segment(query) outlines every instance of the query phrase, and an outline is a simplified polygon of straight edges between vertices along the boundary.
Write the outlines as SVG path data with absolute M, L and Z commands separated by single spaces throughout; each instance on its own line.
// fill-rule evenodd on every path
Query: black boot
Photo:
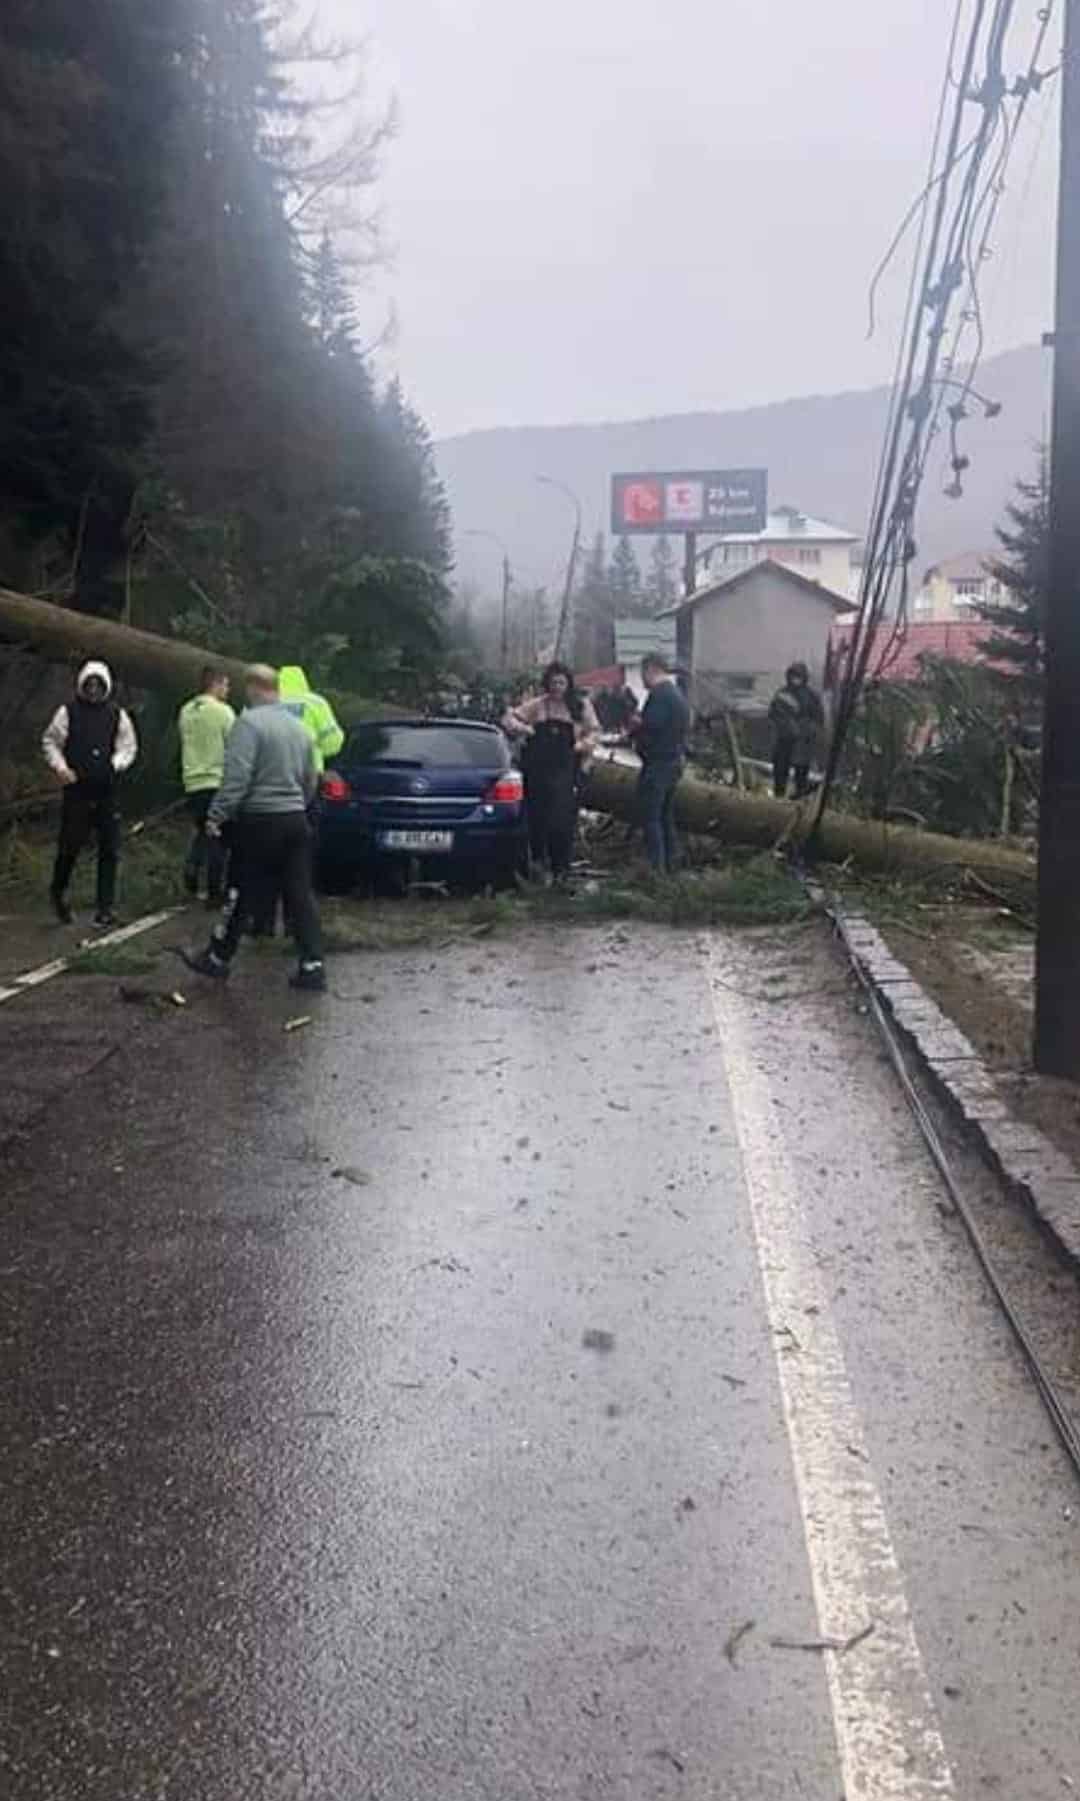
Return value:
M 180 953 L 183 962 L 195 973 L 223 982 L 228 979 L 230 972 L 230 965 L 223 959 L 219 957 L 209 948 L 195 954 L 183 949 Z
M 290 978 L 290 987 L 309 992 L 325 992 L 327 984 L 324 964 L 320 961 L 301 962 L 298 969 Z

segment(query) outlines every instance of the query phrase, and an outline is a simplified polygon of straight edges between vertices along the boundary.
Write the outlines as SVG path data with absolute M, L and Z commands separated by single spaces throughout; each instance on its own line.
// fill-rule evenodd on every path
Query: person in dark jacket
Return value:
M 649 862 L 656 872 L 667 875 L 676 866 L 677 846 L 674 819 L 675 793 L 685 765 L 686 748 L 690 725 L 690 707 L 665 658 L 657 652 L 642 659 L 642 681 L 648 695 L 640 715 L 631 725 L 631 737 L 643 764 L 638 786 L 638 806 Z
M 775 795 L 786 799 L 790 775 L 794 772 L 794 794 L 798 800 L 810 794 L 809 771 L 817 750 L 819 735 L 824 725 L 824 711 L 821 699 L 810 684 L 807 664 L 795 661 L 787 668 L 784 686 L 776 692 L 770 705 L 769 716 L 774 732 L 773 768 Z
M 97 839 L 97 876 L 95 924 L 106 927 L 115 923 L 114 905 L 119 852 L 119 817 L 115 800 L 116 780 L 133 766 L 138 752 L 137 736 L 128 713 L 113 700 L 113 677 L 105 662 L 89 661 L 78 672 L 73 700 L 57 709 L 43 735 L 42 748 L 46 761 L 63 786 L 60 832 L 50 891 L 51 906 L 62 924 L 70 924 L 73 915 L 66 894 L 79 854 L 92 835 Z

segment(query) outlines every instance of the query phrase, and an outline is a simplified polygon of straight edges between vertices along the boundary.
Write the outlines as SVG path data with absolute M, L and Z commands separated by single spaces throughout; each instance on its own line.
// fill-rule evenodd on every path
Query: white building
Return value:
M 989 567 L 994 552 L 968 552 L 945 560 L 927 569 L 922 586 L 913 603 L 913 618 L 920 623 L 955 623 L 980 617 L 976 608 L 1000 604 L 1005 597 L 1002 585 Z
M 859 541 L 857 535 L 843 528 L 786 506 L 770 511 L 764 531 L 756 534 L 728 534 L 709 547 L 703 558 L 697 586 L 712 586 L 715 582 L 743 572 L 755 563 L 768 559 L 787 567 L 811 581 L 817 582 L 835 594 L 851 598 L 854 594 L 857 574 L 853 569 L 853 554 Z

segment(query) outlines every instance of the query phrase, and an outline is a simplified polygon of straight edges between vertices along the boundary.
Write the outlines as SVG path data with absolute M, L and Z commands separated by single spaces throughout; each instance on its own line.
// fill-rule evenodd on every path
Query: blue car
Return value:
M 346 744 L 322 779 L 318 821 L 317 870 L 319 885 L 328 892 L 347 892 L 361 877 L 370 882 L 383 877 L 399 887 L 418 880 L 455 884 L 508 886 L 524 864 L 527 840 L 522 776 L 512 765 L 508 742 L 499 728 L 466 720 L 404 718 L 361 724 L 350 731 Z

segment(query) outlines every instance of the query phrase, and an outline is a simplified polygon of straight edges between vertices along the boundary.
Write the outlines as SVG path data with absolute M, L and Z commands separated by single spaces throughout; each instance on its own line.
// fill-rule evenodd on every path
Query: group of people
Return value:
M 562 662 L 553 662 L 543 671 L 540 694 L 507 709 L 502 721 L 504 730 L 517 744 L 525 785 L 530 852 L 534 866 L 549 872 L 553 882 L 564 883 L 571 868 L 582 779 L 599 742 L 600 725 L 591 700 L 577 689 L 572 671 Z M 642 765 L 638 789 L 639 815 L 650 865 L 657 873 L 669 873 L 676 863 L 674 796 L 684 768 L 691 710 L 665 659 L 657 653 L 642 660 L 642 680 L 647 696 L 643 707 L 628 713 L 625 733 L 638 751 Z
M 193 899 L 204 891 L 207 905 L 218 914 L 206 948 L 186 959 L 195 972 L 216 980 L 226 979 L 245 927 L 271 931 L 279 900 L 300 956 L 291 985 L 316 992 L 326 987 L 321 932 L 312 879 L 312 811 L 325 758 L 339 751 L 345 738 L 327 701 L 311 691 L 302 669 L 255 665 L 246 674 L 246 709 L 237 717 L 229 703 L 229 676 L 213 666 L 204 670 L 199 693 L 182 707 L 178 720 L 183 788 L 194 828 L 183 869 L 184 888 Z M 93 835 L 98 842 L 95 925 L 113 926 L 119 840 L 116 783 L 135 764 L 139 745 L 130 715 L 115 700 L 112 674 L 105 663 L 91 660 L 77 674 L 73 699 L 56 710 L 43 735 L 43 754 L 63 787 L 60 830 L 50 892 L 54 912 L 63 925 L 73 920 L 67 892 L 79 853 Z
M 562 662 L 552 662 L 543 673 L 539 694 L 508 708 L 502 719 L 504 731 L 520 745 L 519 757 L 525 781 L 531 858 L 535 867 L 546 869 L 555 882 L 564 882 L 571 867 L 582 778 L 597 747 L 601 725 L 592 701 L 577 689 L 572 671 Z M 691 717 L 689 705 L 666 659 L 656 652 L 641 662 L 645 704 L 639 708 L 629 688 L 620 693 L 620 731 L 642 759 L 637 791 L 638 817 L 649 862 L 656 873 L 670 873 L 676 864 L 675 793 L 685 766 Z M 822 698 L 811 685 L 808 666 L 799 660 L 788 667 L 783 685 L 774 695 L 768 711 L 773 733 L 773 778 L 775 795 L 786 799 L 792 784 L 796 800 L 811 793 L 811 774 L 825 720 Z
M 293 985 L 315 990 L 326 986 L 320 929 L 312 882 L 313 808 L 326 759 L 340 751 L 345 737 L 327 700 L 311 691 L 303 669 L 256 665 L 247 672 L 247 706 L 238 719 L 229 702 L 229 676 L 213 666 L 204 671 L 199 692 L 182 707 L 178 718 L 183 785 L 193 830 L 183 869 L 185 891 L 218 914 L 208 946 L 189 961 L 198 974 L 225 979 L 244 930 L 272 934 L 279 902 L 300 954 Z M 93 835 L 98 849 L 95 925 L 113 925 L 120 834 L 115 784 L 135 764 L 139 745 L 131 717 L 115 698 L 113 676 L 104 661 L 90 660 L 78 671 L 72 700 L 55 711 L 41 742 L 45 759 L 63 787 L 60 828 L 49 898 L 60 922 L 70 924 L 69 885 L 79 854 Z M 556 660 L 544 670 L 538 694 L 507 709 L 501 724 L 518 746 L 525 787 L 532 863 L 562 884 L 571 870 L 582 782 L 602 729 L 592 702 L 577 687 L 570 667 Z M 637 805 L 649 863 L 656 873 L 670 873 L 676 864 L 675 794 L 686 760 L 691 710 L 663 655 L 651 653 L 641 663 L 646 702 L 627 714 L 625 735 L 641 757 Z M 795 662 L 771 703 L 774 792 L 785 797 L 792 775 L 797 799 L 810 793 L 810 770 L 825 714 L 804 662 Z

